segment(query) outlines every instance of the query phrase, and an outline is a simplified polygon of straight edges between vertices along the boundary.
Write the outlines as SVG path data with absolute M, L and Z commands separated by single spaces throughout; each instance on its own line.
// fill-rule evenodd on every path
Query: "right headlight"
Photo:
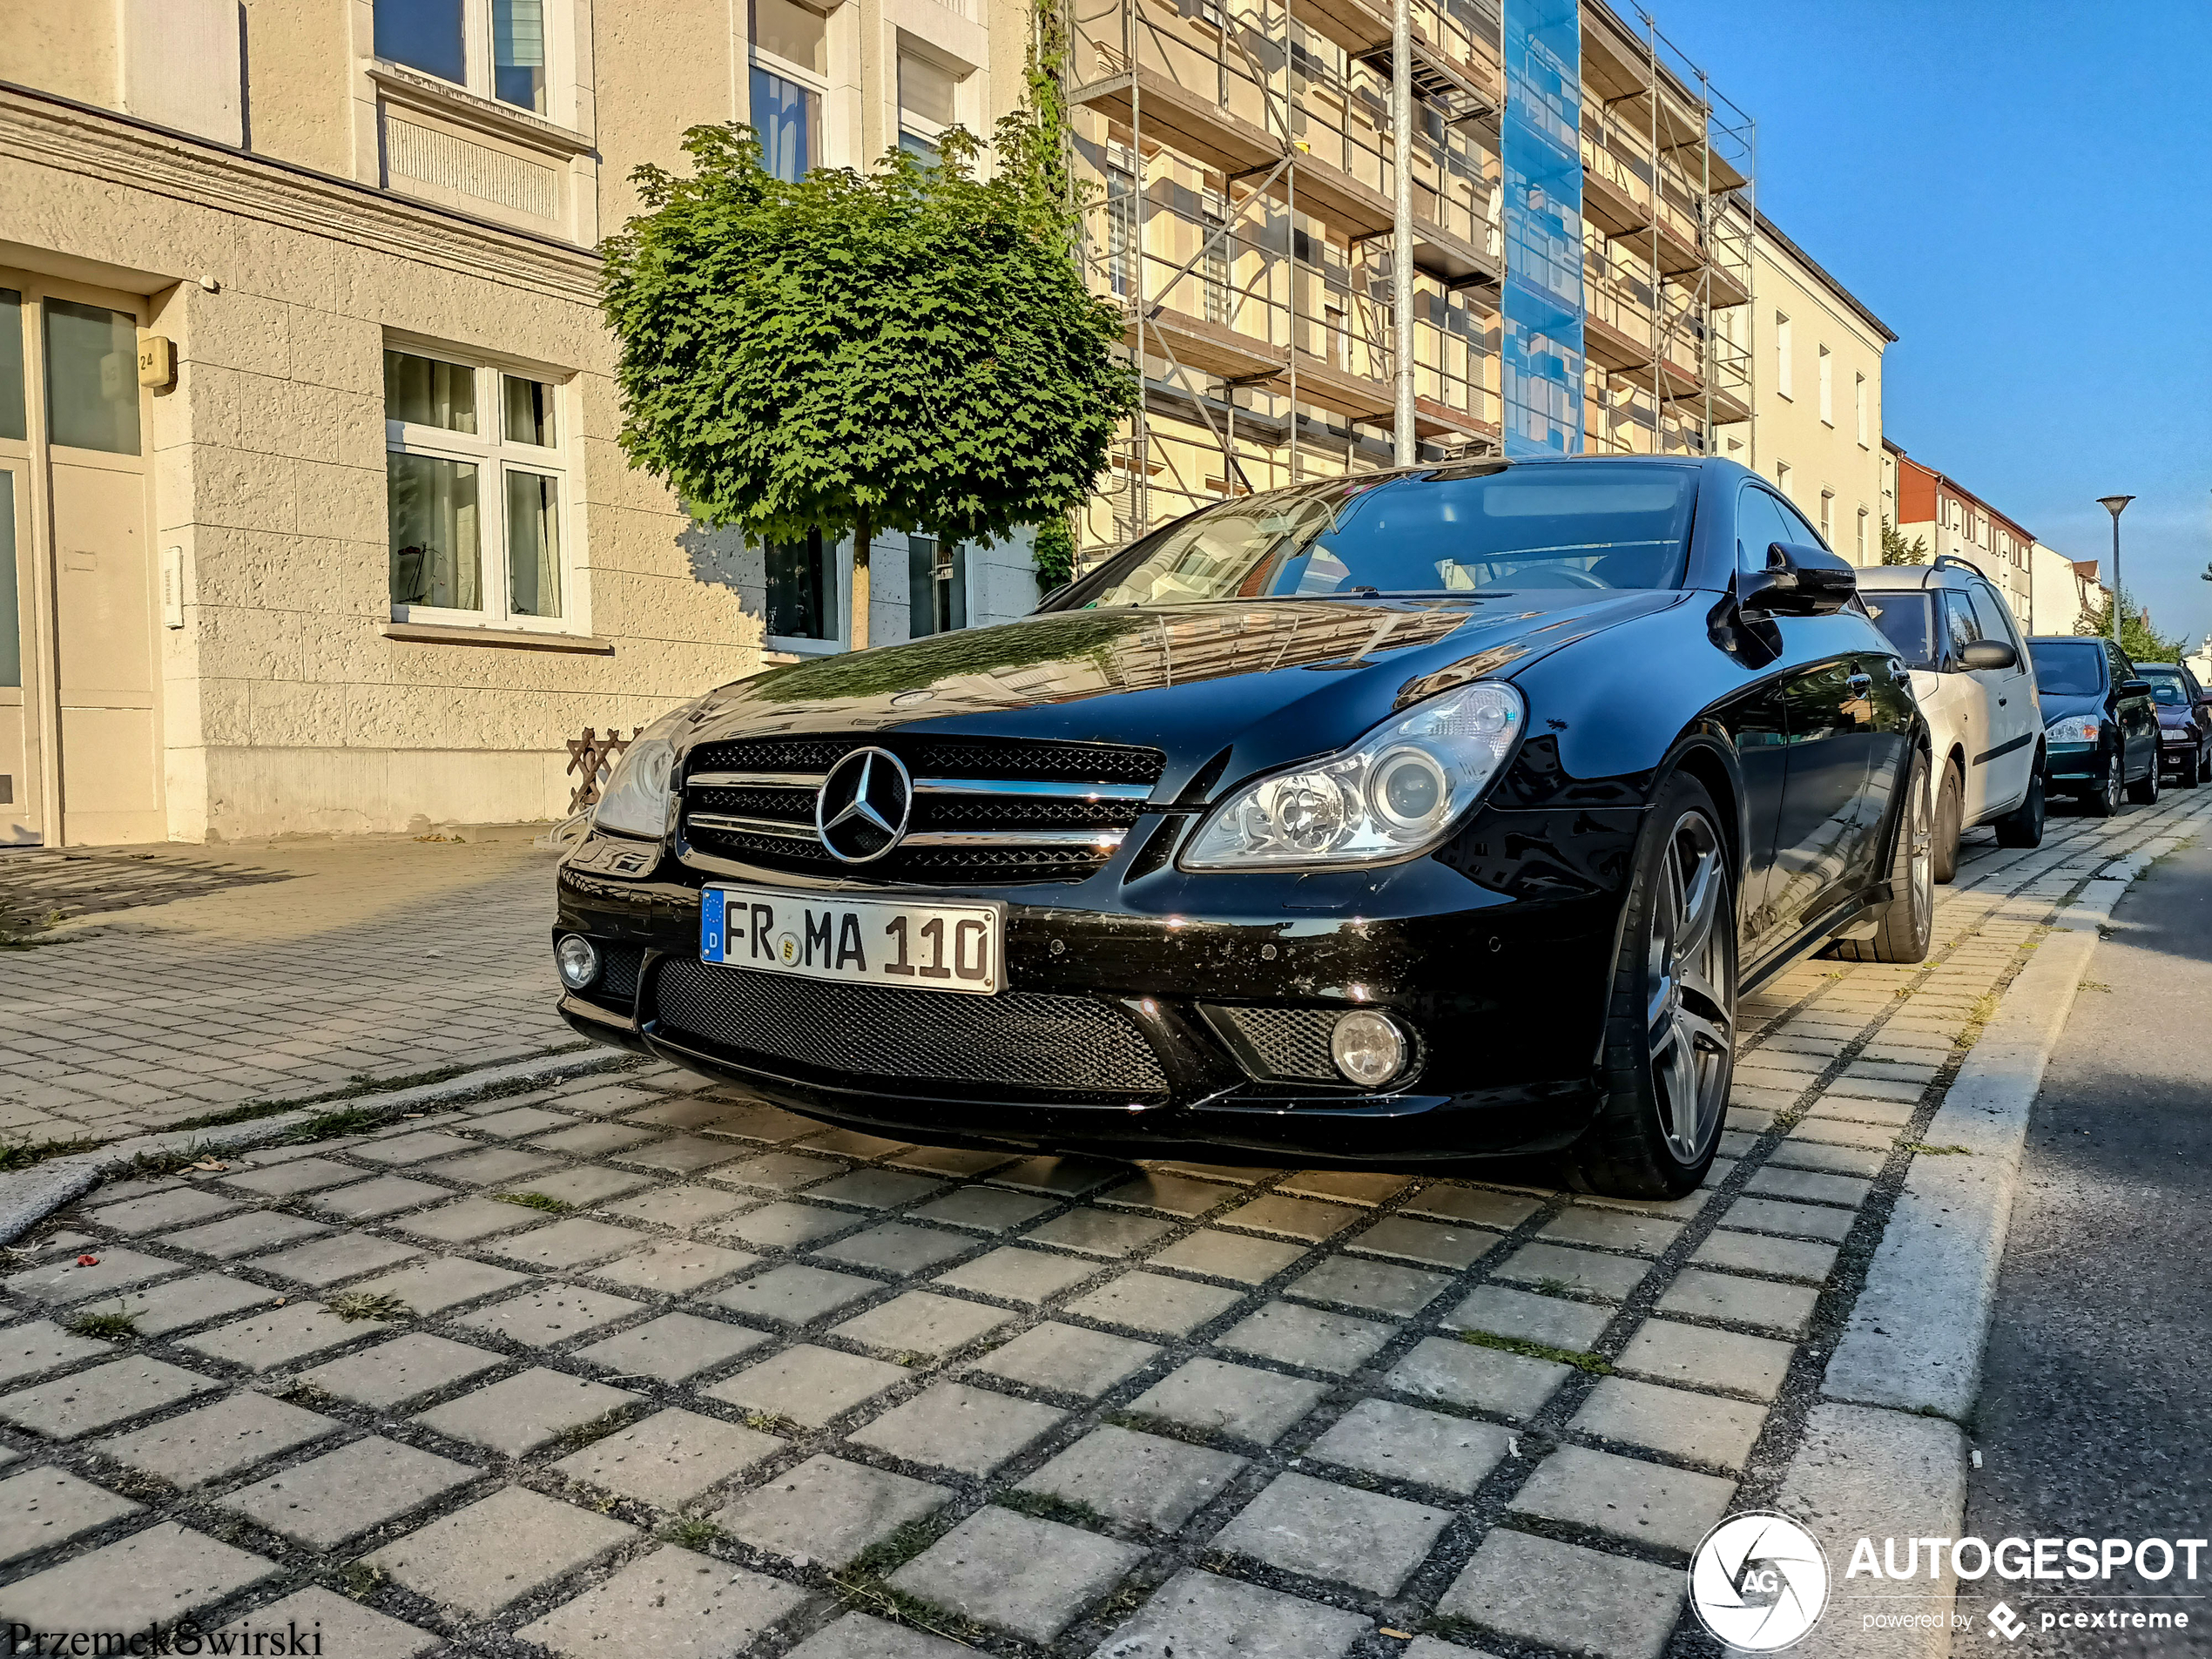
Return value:
M 679 707 L 652 722 L 625 749 L 615 765 L 594 812 L 593 823 L 598 828 L 635 837 L 660 840 L 667 836 L 673 821 L 671 780 L 676 758 L 675 737 L 688 710 Z
M 2051 743 L 2093 744 L 2098 741 L 2101 722 L 2096 716 L 2067 716 L 2047 723 L 2047 739 Z
M 1391 718 L 1337 756 L 1263 777 L 1234 791 L 1210 813 L 1179 862 L 1194 871 L 1325 867 L 1388 862 L 1417 855 L 1440 843 L 1495 776 L 1521 732 L 1525 712 L 1521 695 L 1511 685 L 1486 680 L 1433 697 Z

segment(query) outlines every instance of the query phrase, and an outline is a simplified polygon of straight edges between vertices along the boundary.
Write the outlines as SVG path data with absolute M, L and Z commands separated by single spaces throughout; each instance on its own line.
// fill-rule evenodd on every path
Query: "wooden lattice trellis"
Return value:
M 615 761 L 644 729 L 637 726 L 627 738 L 612 729 L 603 738 L 595 728 L 586 728 L 581 738 L 566 740 L 570 759 L 566 771 L 572 775 L 582 772 L 582 779 L 572 788 L 570 809 L 572 814 L 596 806 Z

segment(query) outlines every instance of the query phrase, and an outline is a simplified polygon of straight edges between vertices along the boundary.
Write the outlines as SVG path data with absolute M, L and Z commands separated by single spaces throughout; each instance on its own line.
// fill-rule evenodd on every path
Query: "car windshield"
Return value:
M 2158 704 L 2172 706 L 2185 706 L 2188 701 L 2187 688 L 2179 673 L 2171 670 L 2162 670 L 2148 665 L 2139 666 L 2138 674 L 2150 684 L 2155 699 Z
M 1224 600 L 1380 594 L 1490 594 L 1541 590 L 1590 590 L 1672 588 L 1682 579 L 1698 473 L 1688 468 L 1578 462 L 1564 464 L 1473 467 L 1364 481 L 1355 475 L 1231 502 L 1190 516 L 1135 543 L 1082 582 L 1065 603 L 1071 606 L 1161 606 Z
M 2035 668 L 2039 694 L 2062 696 L 2093 696 L 2103 691 L 2105 653 L 2102 643 L 2094 640 L 2038 640 L 2031 643 L 2031 654 Z
M 1858 596 L 1881 631 L 1909 668 L 1935 668 L 1937 651 L 1933 606 L 1930 596 L 1923 591 L 1891 591 L 1861 589 Z

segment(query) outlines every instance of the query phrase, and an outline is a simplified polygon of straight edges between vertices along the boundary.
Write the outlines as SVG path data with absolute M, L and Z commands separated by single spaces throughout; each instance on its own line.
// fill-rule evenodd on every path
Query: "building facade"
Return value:
M 641 161 L 676 165 L 687 126 L 754 116 L 793 165 L 850 162 L 961 119 L 981 126 L 1020 84 L 1023 29 L 1006 44 L 979 10 L 927 0 L 850 0 L 825 15 L 779 0 L 663 0 L 634 8 L 584 0 L 132 0 L 100 7 L 0 3 L 0 842 L 109 843 L 546 819 L 567 811 L 566 740 L 589 727 L 627 729 L 705 688 L 793 654 L 840 649 L 847 630 L 850 549 L 759 548 L 693 524 L 664 489 L 628 469 L 617 447 L 612 343 L 596 307 L 597 241 L 635 208 L 628 174 Z M 887 536 L 874 545 L 871 633 L 880 640 L 1026 611 L 1037 592 L 1024 548 L 956 549 Z
M 906 148 L 927 157 L 953 124 L 984 132 L 1021 97 L 1036 14 L 1019 0 L 133 0 L 78 8 L 0 0 L 0 843 L 188 840 L 559 817 L 569 801 L 568 741 L 587 728 L 628 729 L 707 686 L 848 640 L 853 550 L 810 542 L 762 549 L 694 523 L 666 490 L 624 464 L 595 247 L 635 209 L 634 166 L 678 165 L 687 127 L 749 119 L 785 177 Z M 1751 208 L 1752 124 L 1646 20 L 1634 24 L 1593 0 L 1413 0 L 1413 332 L 1420 454 L 1735 453 L 1786 460 L 1801 506 L 1835 492 L 1831 541 L 1853 551 L 1860 421 L 1878 436 L 1881 325 Z M 1088 553 L 1240 491 L 1389 462 L 1394 433 L 1390 17 L 1375 1 L 1074 0 L 1062 59 L 1075 169 L 1090 187 L 1082 253 L 1094 290 L 1119 302 L 1146 393 L 1077 529 Z M 959 548 L 886 536 L 873 546 L 870 637 L 880 642 L 1018 616 L 1036 598 L 1027 544 Z M 1835 359 L 1824 422 L 1812 366 L 1770 392 L 1761 318 L 1779 305 L 1808 363 Z
M 2071 612 L 2079 597 L 2070 584 L 2057 593 L 2044 592 L 2042 615 L 2037 616 L 2033 580 L 2035 536 L 1954 480 L 1912 457 L 1895 443 L 1885 443 L 1893 470 L 1898 529 L 1908 543 L 1925 543 L 1929 559 L 1946 554 L 1965 558 L 1983 570 L 2006 597 L 2015 616 L 2030 632 L 2074 632 L 2073 616 L 2067 613 L 2060 626 L 2043 627 L 2061 611 Z
M 1884 513 L 1882 371 L 1885 349 L 1898 338 L 1882 321 L 1763 213 L 1758 213 L 1752 241 L 1755 302 L 1738 314 L 1750 331 L 1745 344 L 1753 366 L 1750 420 L 1721 430 L 1720 452 L 1770 477 L 1821 531 L 1834 550 L 1859 565 L 1879 563 Z

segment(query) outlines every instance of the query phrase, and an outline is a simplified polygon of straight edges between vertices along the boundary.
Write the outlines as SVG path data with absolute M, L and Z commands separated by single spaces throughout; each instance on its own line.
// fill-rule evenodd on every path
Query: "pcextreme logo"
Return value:
M 1811 1631 L 1828 1602 L 1830 1572 L 1817 1541 L 1795 1521 L 1778 1514 L 1755 1512 L 1730 1518 L 1713 1529 L 1698 1546 L 1689 1569 L 1689 1600 L 1700 1621 L 1713 1635 L 1732 1648 L 1752 1652 L 1774 1652 L 1791 1647 Z

